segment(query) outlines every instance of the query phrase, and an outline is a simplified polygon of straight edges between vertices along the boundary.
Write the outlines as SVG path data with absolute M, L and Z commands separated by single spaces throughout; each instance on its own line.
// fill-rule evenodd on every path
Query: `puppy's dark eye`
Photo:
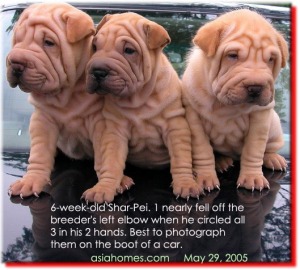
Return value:
M 124 53 L 130 55 L 134 54 L 134 53 L 137 51 L 129 47 L 127 47 L 124 49 Z
M 275 59 L 272 55 L 269 59 L 269 63 L 273 63 L 275 60 Z
M 53 41 L 47 39 L 45 40 L 44 41 L 44 46 L 48 47 L 52 47 L 56 45 L 55 44 Z
M 230 53 L 226 56 L 230 59 L 233 60 L 237 60 L 238 58 L 238 54 L 236 53 Z
M 97 51 L 97 48 L 95 44 L 92 44 L 92 51 L 95 52 Z

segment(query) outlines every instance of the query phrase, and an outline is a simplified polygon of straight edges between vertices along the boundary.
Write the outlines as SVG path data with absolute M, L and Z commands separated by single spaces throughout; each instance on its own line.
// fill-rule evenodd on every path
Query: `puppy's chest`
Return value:
M 223 152 L 231 152 L 240 153 L 246 136 L 249 130 L 249 114 L 244 114 L 234 110 L 229 111 L 224 108 L 211 111 L 207 111 L 202 118 L 203 127 L 206 133 L 209 137 L 214 149 Z
M 87 138 L 87 130 L 90 126 L 92 122 L 97 122 L 96 119 L 100 120 L 103 118 L 101 114 L 101 110 L 102 106 L 100 102 L 95 101 L 87 99 L 85 103 L 83 99 L 82 102 L 74 102 L 68 106 L 62 109 L 53 111 L 52 114 L 53 117 L 57 123 L 61 131 L 61 133 L 78 135 L 81 134 Z
M 64 153 L 73 158 L 77 159 L 88 158 L 86 157 L 93 158 L 93 147 L 92 143 L 93 135 L 93 131 L 96 125 L 103 122 L 103 118 L 100 110 L 101 106 L 99 107 L 100 104 L 90 103 L 89 106 L 84 106 L 73 109 L 68 110 L 55 113 L 55 118 L 58 124 L 59 128 L 59 137 L 57 142 L 58 146 Z
M 161 145 L 163 144 L 163 140 L 162 135 L 164 127 L 165 126 L 162 119 L 135 119 L 135 121 L 131 121 L 131 125 L 130 136 L 131 134 L 130 142 L 130 146 L 134 148 L 137 145 L 144 145 L 143 149 L 144 148 L 151 145 L 157 145 L 155 146 Z
M 86 130 L 86 123 L 88 119 L 89 118 L 81 115 L 64 115 L 62 119 L 61 117 L 61 132 L 73 134 L 77 134 L 81 133 Z
M 146 120 L 137 122 L 132 126 L 131 131 L 131 137 L 129 141 L 129 150 L 128 161 L 137 166 L 146 167 L 156 167 L 163 166 L 169 163 L 169 155 L 168 150 L 165 145 L 164 131 L 165 129 L 164 124 L 160 121 L 147 121 Z

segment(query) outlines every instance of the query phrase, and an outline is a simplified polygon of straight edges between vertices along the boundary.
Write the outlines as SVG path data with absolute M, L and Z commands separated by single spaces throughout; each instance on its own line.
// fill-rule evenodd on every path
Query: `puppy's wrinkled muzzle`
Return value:
M 104 88 L 105 82 L 109 74 L 109 70 L 108 69 L 96 68 L 92 68 L 89 72 L 87 79 L 87 91 L 92 94 L 95 93 L 99 94 L 104 95 L 110 92 L 109 89 Z
M 101 95 L 110 94 L 117 96 L 121 95 L 120 94 L 126 86 L 126 83 L 124 79 L 119 75 L 117 71 L 111 69 L 105 65 L 95 65 L 89 68 L 88 69 L 87 75 L 88 73 L 87 80 L 87 91 L 90 93 L 96 93 Z
M 11 66 L 11 71 L 13 76 L 17 78 L 20 78 L 22 75 L 25 69 L 25 68 L 24 64 L 20 63 L 12 63 Z
M 20 80 L 25 70 L 26 66 L 26 64 L 20 61 L 16 61 L 8 58 L 7 63 L 7 79 L 11 87 L 16 87 L 20 82 Z
M 268 95 L 268 88 L 266 85 L 260 84 L 253 84 L 249 85 L 246 85 L 244 86 L 246 94 L 246 101 L 247 103 L 256 104 L 260 106 L 265 106 L 269 104 L 273 99 L 273 95 Z
M 262 92 L 264 88 L 262 85 L 248 85 L 250 86 L 246 86 L 246 91 L 247 89 L 248 95 L 249 97 L 255 99 L 260 97 Z
M 109 71 L 105 69 L 93 69 L 92 72 L 92 74 L 96 81 L 100 82 L 104 80 L 105 80 L 106 76 L 107 77 L 109 73 Z
M 264 88 L 262 85 L 249 85 L 244 88 L 246 89 L 248 98 L 247 97 L 248 103 L 254 103 L 260 99 L 262 92 Z

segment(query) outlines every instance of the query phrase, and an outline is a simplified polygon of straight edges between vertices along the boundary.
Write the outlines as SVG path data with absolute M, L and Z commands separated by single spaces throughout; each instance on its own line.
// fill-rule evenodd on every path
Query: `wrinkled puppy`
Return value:
M 99 96 L 93 96 L 88 94 L 85 89 L 85 68 L 91 54 L 91 44 L 95 29 L 92 19 L 85 13 L 67 4 L 33 4 L 23 12 L 14 28 L 13 39 L 13 47 L 7 57 L 7 78 L 12 88 L 18 86 L 22 91 L 30 93 L 29 100 L 35 109 L 31 117 L 30 126 L 31 148 L 27 172 L 22 178 L 11 185 L 9 191 L 9 195 L 28 196 L 34 194 L 36 197 L 50 180 L 50 174 L 53 167 L 57 146 L 69 157 L 77 159 L 94 157 L 94 151 L 98 146 L 104 126 L 101 110 L 103 105 L 103 99 Z M 100 160 L 95 150 L 95 169 L 99 172 Z
M 281 68 L 285 66 L 288 56 L 288 49 L 286 41 L 264 18 L 255 12 L 248 10 L 238 10 L 223 15 L 200 28 L 193 40 L 195 45 L 188 58 L 187 67 L 183 77 L 184 102 L 186 106 L 188 122 L 192 131 L 193 161 L 194 170 L 197 174 L 199 184 L 205 189 L 212 189 L 219 184 L 215 169 L 214 151 L 222 156 L 216 159 L 217 170 L 224 171 L 237 159 L 241 159 L 241 171 L 236 185 L 250 189 L 260 189 L 270 187 L 262 172 L 262 165 L 273 170 L 285 170 L 287 165 L 285 159 L 275 152 L 283 146 L 282 131 L 279 118 L 274 109 L 274 82 Z
M 187 198 L 191 196 L 196 198 L 199 194 L 199 189 L 192 175 L 191 144 L 191 137 L 181 99 L 181 83 L 175 71 L 162 51 L 163 47 L 170 42 L 170 38 L 166 30 L 161 26 L 135 13 L 122 13 L 124 14 L 106 15 L 99 24 L 97 28 L 98 31 L 93 42 L 95 52 L 87 66 L 87 88 L 89 92 L 101 94 L 105 99 L 103 114 L 106 121 L 106 128 L 103 134 L 101 151 L 102 165 L 100 172 L 100 181 L 91 189 L 85 192 L 85 199 L 100 202 L 114 200 L 116 186 L 120 184 L 126 160 L 134 165 L 144 167 L 157 168 L 171 164 L 171 171 L 173 179 L 173 190 L 175 195 Z

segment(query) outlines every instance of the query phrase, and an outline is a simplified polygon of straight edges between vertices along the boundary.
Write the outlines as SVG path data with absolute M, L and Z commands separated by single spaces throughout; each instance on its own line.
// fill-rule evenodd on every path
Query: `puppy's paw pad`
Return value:
M 263 165 L 267 168 L 274 170 L 276 170 L 285 171 L 287 167 L 287 163 L 285 159 L 285 158 L 280 155 L 276 153 L 265 153 L 263 160 Z
M 215 166 L 217 171 L 222 173 L 223 172 L 229 170 L 227 169 L 233 166 L 233 159 L 229 157 L 221 155 L 217 157 L 216 156 L 215 162 Z
M 254 191 L 254 189 L 260 190 L 260 191 L 264 188 L 269 188 L 269 183 L 267 179 L 262 175 L 258 174 L 259 175 L 251 174 L 243 174 L 241 175 L 240 175 L 238 180 L 237 183 L 237 187 L 243 187 L 250 190 Z

